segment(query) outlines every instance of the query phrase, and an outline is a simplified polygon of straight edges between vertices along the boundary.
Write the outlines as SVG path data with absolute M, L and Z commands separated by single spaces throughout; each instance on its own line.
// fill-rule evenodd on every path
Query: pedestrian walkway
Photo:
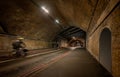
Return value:
M 32 77 L 112 77 L 110 73 L 97 62 L 85 49 L 77 49 L 75 50 L 70 51 L 71 53 L 60 60 L 53 64 L 47 68 L 41 71 L 37 71 L 37 72 L 29 76 Z

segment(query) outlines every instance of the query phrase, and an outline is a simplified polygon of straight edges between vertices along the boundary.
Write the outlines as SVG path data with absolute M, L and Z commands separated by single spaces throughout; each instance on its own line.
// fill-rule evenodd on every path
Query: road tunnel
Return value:
M 120 31 L 119 33 L 120 27 L 120 1 L 118 0 L 1 0 L 0 3 L 0 58 L 2 61 L 2 57 L 11 56 L 11 51 L 13 50 L 12 43 L 17 40 L 20 39 L 26 44 L 26 49 L 30 50 L 30 54 L 38 54 L 42 51 L 40 50 L 47 51 L 53 49 L 70 49 L 70 47 L 78 47 L 78 52 L 84 48 L 87 51 L 93 56 L 95 60 L 99 62 L 103 67 L 107 69 L 108 72 L 114 76 L 112 77 L 120 77 L 120 46 Z

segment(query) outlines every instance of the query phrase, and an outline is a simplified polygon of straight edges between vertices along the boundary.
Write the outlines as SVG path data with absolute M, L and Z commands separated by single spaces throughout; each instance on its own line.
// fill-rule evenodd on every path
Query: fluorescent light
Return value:
M 41 7 L 44 12 L 49 13 L 48 9 L 47 9 L 43 6 Z
M 55 20 L 56 23 L 60 23 L 58 19 Z

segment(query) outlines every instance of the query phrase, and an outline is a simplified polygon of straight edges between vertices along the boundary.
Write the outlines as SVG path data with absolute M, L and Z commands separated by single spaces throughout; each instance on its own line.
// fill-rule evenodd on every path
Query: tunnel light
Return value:
M 41 8 L 44 12 L 49 13 L 48 9 L 46 9 L 43 5 Z
M 58 19 L 55 20 L 56 23 L 60 23 Z
M 72 39 L 75 40 L 77 39 L 73 36 Z
M 70 47 L 71 50 L 75 50 L 77 48 L 75 47 Z
M 25 38 L 21 37 L 18 37 L 19 40 L 23 40 Z

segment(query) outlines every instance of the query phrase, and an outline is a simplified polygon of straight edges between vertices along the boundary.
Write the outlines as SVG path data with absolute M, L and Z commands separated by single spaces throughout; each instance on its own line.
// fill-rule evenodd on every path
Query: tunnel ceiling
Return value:
M 42 39 L 49 40 L 53 39 L 53 38 L 62 28 L 70 26 L 76 26 L 80 28 L 85 31 L 87 31 L 92 15 L 92 14 L 94 11 L 94 10 L 97 0 L 0 0 L 0 32 L 2 33 L 13 34 L 29 38 Z M 49 11 L 49 14 L 46 14 L 42 9 L 41 11 L 41 6 L 45 6 Z M 60 23 L 58 24 L 54 22 L 56 18 L 57 19 L 58 19 Z

